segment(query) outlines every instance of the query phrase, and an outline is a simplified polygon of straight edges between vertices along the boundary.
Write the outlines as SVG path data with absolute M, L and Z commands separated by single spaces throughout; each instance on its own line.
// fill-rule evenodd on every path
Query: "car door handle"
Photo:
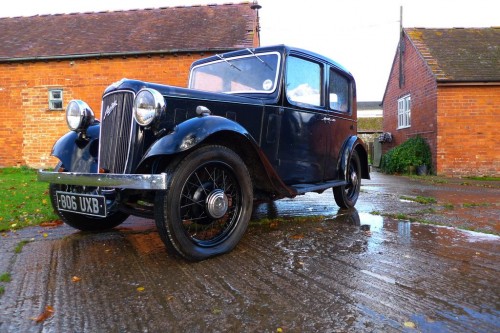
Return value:
M 325 116 L 320 120 L 326 123 L 329 123 L 337 121 L 336 120 L 336 119 L 328 117 Z

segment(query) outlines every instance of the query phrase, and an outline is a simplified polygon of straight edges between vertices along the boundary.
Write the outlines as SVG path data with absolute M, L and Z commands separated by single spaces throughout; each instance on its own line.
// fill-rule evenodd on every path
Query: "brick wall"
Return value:
M 104 90 L 108 85 L 123 78 L 136 79 L 185 87 L 187 84 L 189 68 L 193 61 L 206 56 L 201 54 L 181 54 L 160 56 L 56 61 L 13 63 L 0 63 L 0 167 L 22 165 L 39 168 L 51 168 L 58 162 L 50 154 L 52 146 L 56 139 L 68 131 L 64 110 L 58 111 L 48 110 L 48 91 L 52 88 L 63 88 L 63 108 L 72 99 L 82 99 L 90 105 L 97 117 L 100 117 L 101 97 Z
M 484 175 L 495 176 L 500 176 L 500 136 L 499 132 L 500 116 L 500 85 L 495 86 L 439 86 L 438 91 L 438 110 L 437 120 L 439 128 L 437 139 L 437 174 L 456 176 Z
M 386 90 L 383 102 L 383 131 L 392 133 L 393 139 L 392 143 L 383 143 L 382 148 L 382 153 L 386 153 L 390 149 L 402 143 L 411 137 L 418 135 L 426 139 L 431 148 L 433 164 L 433 171 L 437 170 L 436 159 L 437 149 L 436 145 L 437 123 L 436 111 L 437 109 L 437 85 L 433 75 L 423 59 L 409 41 L 405 37 L 405 51 L 403 55 L 404 83 L 399 87 L 399 52 L 397 52 L 393 65 Z M 411 97 L 411 126 L 407 128 L 398 129 L 398 99 L 409 94 Z

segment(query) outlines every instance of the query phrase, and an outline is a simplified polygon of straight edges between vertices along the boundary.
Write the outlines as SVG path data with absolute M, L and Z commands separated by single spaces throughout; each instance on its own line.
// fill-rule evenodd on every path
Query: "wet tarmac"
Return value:
M 492 233 L 499 227 L 499 188 L 450 184 L 435 185 L 373 173 L 373 180 L 364 182 L 357 210 L 341 211 L 335 205 L 331 191 L 256 206 L 252 223 L 239 245 L 229 254 L 198 263 L 190 263 L 167 254 L 152 220 L 131 218 L 118 229 L 100 234 L 79 232 L 66 226 L 28 228 L 0 236 L 0 274 L 8 273 L 11 282 L 0 282 L 5 291 L 0 297 L 0 332 L 500 332 L 500 236 L 458 229 L 464 225 Z M 437 199 L 437 203 L 421 204 L 404 198 L 413 196 L 429 196 Z

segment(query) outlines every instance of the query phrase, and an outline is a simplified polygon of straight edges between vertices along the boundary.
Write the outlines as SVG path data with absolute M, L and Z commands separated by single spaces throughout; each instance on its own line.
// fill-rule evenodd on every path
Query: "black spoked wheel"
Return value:
M 250 178 L 246 167 L 237 154 L 227 148 L 219 146 L 205 146 L 188 155 L 175 169 L 168 171 L 173 173 L 168 191 L 158 191 L 155 208 L 155 218 L 160 235 L 169 250 L 173 250 L 189 260 L 202 260 L 213 256 L 231 251 L 242 237 L 247 227 L 251 214 L 253 196 Z
M 350 208 L 354 207 L 357 201 L 360 192 L 361 180 L 361 166 L 360 162 L 359 157 L 356 151 L 353 151 L 350 160 L 348 164 L 347 173 L 347 184 L 339 187 L 334 187 L 333 190 L 335 200 L 338 206 L 342 208 Z

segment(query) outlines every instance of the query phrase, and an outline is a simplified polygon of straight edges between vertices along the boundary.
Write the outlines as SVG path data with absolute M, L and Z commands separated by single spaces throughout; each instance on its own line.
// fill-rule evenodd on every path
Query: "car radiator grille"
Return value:
M 99 159 L 99 168 L 111 173 L 124 173 L 128 171 L 127 169 L 130 153 L 131 144 L 133 144 L 132 134 L 135 127 L 133 120 L 133 105 L 134 95 L 129 92 L 117 92 L 105 96 L 102 101 L 100 138 Z

